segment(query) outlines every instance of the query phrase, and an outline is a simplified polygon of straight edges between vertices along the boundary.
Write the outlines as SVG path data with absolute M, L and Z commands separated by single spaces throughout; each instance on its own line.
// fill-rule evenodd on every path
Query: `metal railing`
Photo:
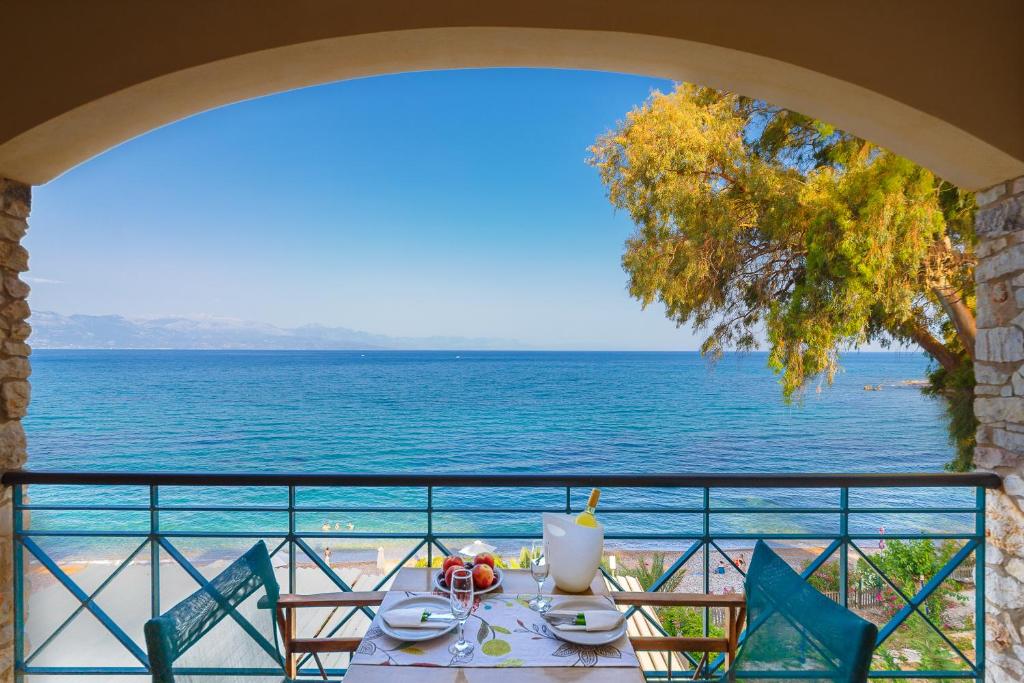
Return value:
M 853 474 L 445 475 L 36 472 L 14 471 L 3 474 L 2 483 L 13 488 L 14 586 L 16 676 L 137 676 L 149 671 L 141 629 L 124 625 L 101 606 L 98 598 L 131 563 L 149 562 L 148 594 L 128 597 L 148 603 L 147 617 L 171 606 L 162 602 L 161 562 L 174 564 L 201 586 L 206 579 L 184 548 L 186 544 L 269 540 L 275 560 L 287 566 L 287 591 L 296 593 L 298 566 L 316 568 L 340 591 L 353 589 L 313 546 L 318 543 L 355 544 L 379 540 L 407 543 L 411 548 L 373 587 L 385 586 L 402 566 L 419 558 L 429 564 L 437 554 L 450 554 L 448 543 L 481 538 L 500 544 L 540 538 L 539 512 L 577 512 L 592 485 L 606 490 L 599 513 L 606 526 L 606 552 L 659 549 L 676 558 L 647 589 L 660 590 L 685 571 L 698 576 L 702 591 L 712 592 L 716 557 L 743 576 L 733 556 L 757 539 L 803 548 L 807 560 L 798 569 L 811 578 L 829 564 L 836 577 L 835 600 L 857 609 L 856 586 L 851 586 L 851 561 L 877 575 L 880 587 L 897 602 L 881 619 L 876 653 L 882 653 L 912 617 L 947 652 L 945 669 L 875 658 L 884 667 L 872 671 L 872 678 L 984 679 L 984 585 L 985 490 L 1001 483 L 993 474 Z M 38 664 L 41 653 L 54 650 L 67 626 L 85 611 L 92 615 L 132 658 L 133 665 Z M 26 610 L 29 600 L 28 563 L 68 591 L 78 606 L 50 635 L 26 643 Z M 920 541 L 950 547 L 949 559 L 911 588 L 883 571 L 878 545 Z M 958 630 L 973 630 L 972 642 L 948 635 L 927 602 L 945 582 L 975 566 L 973 611 Z M 62 543 L 87 556 L 106 543 L 119 543 L 129 550 L 106 579 L 87 591 L 66 568 L 52 543 Z M 356 515 L 372 528 L 366 530 L 318 524 L 325 515 Z M 691 671 L 647 671 L 649 680 L 690 677 L 697 660 L 683 652 Z M 364 608 L 347 613 L 325 636 L 337 631 L 356 613 L 373 614 Z M 666 630 L 655 614 L 637 612 L 662 634 Z M 701 627 L 705 636 L 715 625 L 705 610 Z M 724 665 L 720 658 L 708 670 L 720 674 Z M 299 676 L 318 674 L 306 664 Z M 266 670 L 232 671 L 252 676 Z M 372 527 L 385 520 L 389 528 Z M 484 505 L 490 499 L 505 505 Z

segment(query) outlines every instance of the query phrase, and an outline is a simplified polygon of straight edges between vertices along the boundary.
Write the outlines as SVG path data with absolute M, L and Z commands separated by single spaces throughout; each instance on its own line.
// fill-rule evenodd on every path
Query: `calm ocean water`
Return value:
M 940 471 L 953 454 L 947 441 L 940 404 L 900 382 L 921 379 L 928 363 L 920 353 L 849 354 L 833 387 L 809 390 L 802 402 L 786 406 L 763 354 L 731 355 L 712 366 L 695 353 L 485 352 L 396 352 L 38 351 L 33 356 L 33 399 L 26 423 L 32 469 L 269 472 L 573 472 Z M 421 493 L 376 490 L 310 491 L 300 492 L 300 505 L 420 504 Z M 559 505 L 560 492 L 491 492 L 439 491 L 434 505 Z M 362 531 L 389 531 L 419 525 L 421 515 L 307 514 L 299 521 L 302 528 L 317 529 L 325 522 Z M 281 491 L 172 489 L 164 494 L 163 502 L 284 503 Z M 282 523 L 278 513 L 254 513 L 244 517 L 165 513 L 163 528 L 246 527 Z M 145 492 L 137 490 L 39 489 L 32 501 L 142 502 Z M 715 494 L 743 504 L 822 504 L 817 491 L 739 492 Z M 683 505 L 690 492 L 608 492 L 604 505 Z M 453 514 L 443 521 L 447 528 L 483 533 L 497 527 L 532 529 L 536 522 Z M 667 515 L 613 519 L 608 516 L 609 531 L 678 529 L 692 522 Z M 142 529 L 147 520 L 124 514 L 75 515 L 75 523 Z M 890 505 L 936 500 L 936 492 L 882 492 Z M 831 521 L 776 518 L 772 530 L 810 529 Z M 68 523 L 59 514 L 35 514 L 35 527 Z M 871 530 L 888 520 L 865 516 L 862 526 Z M 864 384 L 884 384 L 883 391 L 864 392 Z M 917 528 L 907 520 L 891 523 Z

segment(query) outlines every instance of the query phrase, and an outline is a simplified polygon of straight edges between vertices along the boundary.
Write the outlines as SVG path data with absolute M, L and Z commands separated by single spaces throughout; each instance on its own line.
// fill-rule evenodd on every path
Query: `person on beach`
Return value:
M 745 566 L 745 561 L 743 556 L 739 555 L 735 561 L 735 566 L 741 571 L 743 571 Z
M 724 575 L 726 571 L 724 560 L 719 560 L 718 565 L 715 571 L 717 574 Z
M 878 543 L 878 547 L 880 550 L 884 550 L 886 546 L 884 536 L 886 532 L 884 525 L 879 527 L 879 532 L 881 537 L 879 539 Z
M 331 549 L 328 545 L 324 550 L 324 558 L 325 562 L 329 567 L 331 564 Z

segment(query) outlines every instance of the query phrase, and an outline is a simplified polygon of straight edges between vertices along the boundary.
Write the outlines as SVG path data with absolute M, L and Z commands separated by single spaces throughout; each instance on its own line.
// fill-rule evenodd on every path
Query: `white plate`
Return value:
M 382 614 L 378 624 L 382 631 L 389 636 L 398 640 L 416 642 L 430 640 L 448 633 L 457 627 L 457 620 L 449 623 L 440 625 L 436 628 L 395 628 L 388 625 Z M 451 607 L 447 598 L 436 596 L 414 596 L 398 600 L 389 606 L 389 610 L 405 608 L 420 608 L 435 614 L 447 614 L 451 612 Z
M 495 580 L 487 589 L 475 589 L 473 594 L 478 595 L 490 592 L 494 590 L 500 586 L 503 580 L 503 571 L 496 568 L 494 570 L 495 576 Z M 443 573 L 439 571 L 434 574 L 434 588 L 442 592 L 447 593 L 451 592 L 449 588 L 441 584 L 440 580 Z
M 548 630 L 559 639 L 576 644 L 585 645 L 602 645 L 611 643 L 626 635 L 627 631 L 626 619 L 622 619 L 618 627 L 607 631 L 566 631 L 548 623 Z M 587 610 L 604 609 L 615 610 L 614 606 L 610 602 L 602 599 L 565 597 L 554 599 L 551 610 L 573 610 L 581 612 Z

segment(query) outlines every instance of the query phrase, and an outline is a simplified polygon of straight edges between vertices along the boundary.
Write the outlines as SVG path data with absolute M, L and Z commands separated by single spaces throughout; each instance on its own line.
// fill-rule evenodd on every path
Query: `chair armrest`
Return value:
M 745 596 L 741 594 L 728 594 L 720 595 L 693 593 L 656 592 L 636 592 L 614 591 L 607 594 L 619 605 L 630 605 L 664 607 L 674 606 L 739 608 L 745 606 Z
M 280 594 L 278 601 L 278 609 L 309 607 L 331 607 L 340 606 L 359 607 L 380 605 L 386 595 L 385 591 L 356 592 L 350 591 L 316 594 Z

